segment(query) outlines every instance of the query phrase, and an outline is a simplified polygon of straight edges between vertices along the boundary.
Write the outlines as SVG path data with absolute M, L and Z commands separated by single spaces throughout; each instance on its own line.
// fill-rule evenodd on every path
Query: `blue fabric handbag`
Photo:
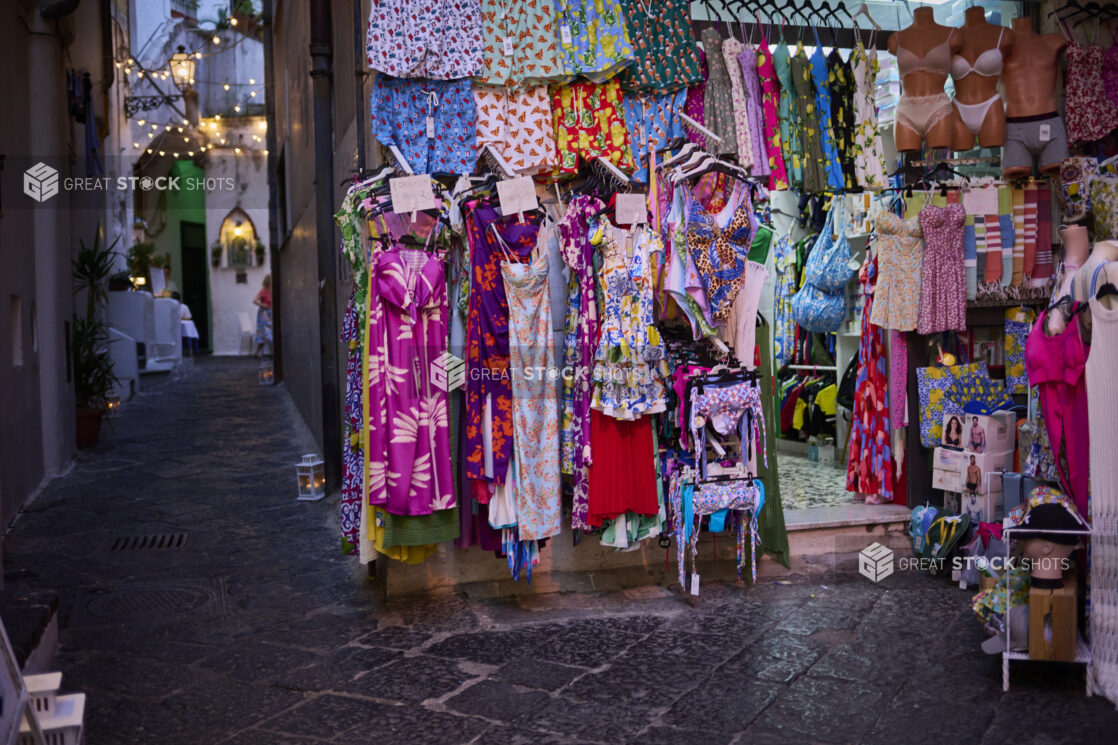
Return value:
M 824 228 L 808 257 L 804 269 L 804 277 L 806 282 L 825 292 L 843 294 L 848 284 L 854 276 L 855 270 L 850 267 L 852 256 L 842 217 L 844 199 L 841 194 L 833 197 Z
M 808 281 L 792 298 L 791 305 L 793 318 L 798 325 L 810 332 L 835 332 L 840 328 L 846 316 L 847 308 L 845 293 L 825 292 Z

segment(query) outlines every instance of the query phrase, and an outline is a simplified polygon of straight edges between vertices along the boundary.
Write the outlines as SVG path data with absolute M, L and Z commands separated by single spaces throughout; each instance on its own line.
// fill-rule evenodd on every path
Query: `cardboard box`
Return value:
M 1077 623 L 1077 588 L 1074 573 L 1065 577 L 1063 587 L 1056 589 L 1045 589 L 1031 588 L 1029 595 L 1029 658 L 1070 662 L 1076 658 Z
M 1002 487 L 1000 478 L 987 480 L 986 474 L 1012 470 L 1013 451 L 982 454 L 968 453 L 937 446 L 934 451 L 933 461 L 932 484 L 933 488 L 966 494 L 970 491 L 968 487 L 968 474 L 975 476 L 970 470 L 972 465 L 978 469 L 976 476 L 977 484 L 974 488 L 975 493 L 981 496 L 996 489 L 1000 492 Z
M 988 415 L 960 414 L 943 414 L 943 422 L 941 440 L 942 445 L 978 454 L 1011 452 L 1015 449 L 1016 433 L 1016 414 L 1008 411 L 1001 411 Z

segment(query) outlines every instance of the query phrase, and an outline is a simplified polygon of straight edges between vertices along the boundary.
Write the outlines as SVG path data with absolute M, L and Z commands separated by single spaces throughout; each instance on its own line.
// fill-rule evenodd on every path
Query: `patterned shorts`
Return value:
M 552 106 L 559 157 L 559 167 L 555 173 L 555 177 L 576 174 L 580 166 L 580 157 L 585 160 L 604 157 L 623 170 L 632 172 L 634 166 L 625 123 L 620 85 L 615 79 L 602 84 L 581 82 L 551 88 Z
M 661 149 L 677 138 L 684 138 L 686 134 L 679 114 L 684 113 L 687 93 L 684 88 L 674 93 L 642 97 L 624 96 L 625 113 L 636 170 L 633 179 L 644 184 L 649 180 L 648 159 L 650 151 Z
M 477 145 L 479 152 L 486 145 L 492 146 L 517 174 L 526 175 L 553 170 L 558 164 L 550 97 L 546 87 L 542 86 L 511 93 L 501 88 L 475 87 L 473 93 L 477 111 Z
M 371 98 L 371 112 L 374 135 L 382 145 L 398 147 L 415 173 L 468 173 L 473 171 L 476 163 L 476 110 L 469 79 L 447 81 L 395 78 L 379 75 L 374 83 Z
M 371 69 L 397 77 L 413 77 L 439 79 L 454 79 L 473 76 L 481 69 L 483 51 L 479 0 L 372 0 L 366 39 L 367 58 Z

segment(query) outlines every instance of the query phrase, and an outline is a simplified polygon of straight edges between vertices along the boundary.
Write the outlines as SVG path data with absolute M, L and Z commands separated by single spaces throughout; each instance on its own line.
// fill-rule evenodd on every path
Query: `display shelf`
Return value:
M 1006 550 L 1006 566 L 1010 565 L 1013 544 L 1012 537 L 1013 532 L 1026 532 L 1030 534 L 1075 535 L 1081 536 L 1083 540 L 1089 540 L 1092 533 L 1091 527 L 1082 516 L 1074 514 L 1081 527 L 1075 530 L 1040 529 L 1012 523 L 1008 517 L 1003 519 L 1003 533 Z M 1035 662 L 1058 662 L 1054 660 L 1046 660 L 1030 657 L 1028 652 L 1011 652 L 1012 645 L 1009 618 L 1013 607 L 1012 594 L 1007 587 L 1005 592 L 1006 600 L 1005 622 L 1006 630 L 1005 649 L 1002 654 L 1003 692 L 1008 692 L 1010 684 L 1010 660 L 1029 660 Z M 1091 660 L 1090 650 L 1082 636 L 1077 634 L 1075 661 L 1070 664 L 1088 664 Z
M 1089 645 L 1080 633 L 1077 638 L 1074 664 L 1089 664 L 1091 661 L 1091 654 Z M 1043 660 L 1030 657 L 1029 651 L 1004 651 L 1003 656 L 1009 660 L 1028 660 L 1036 662 L 1051 662 L 1051 660 Z

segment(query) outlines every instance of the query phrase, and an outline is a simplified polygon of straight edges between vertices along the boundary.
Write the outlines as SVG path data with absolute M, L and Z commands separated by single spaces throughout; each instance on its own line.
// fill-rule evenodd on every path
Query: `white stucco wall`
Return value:
M 216 150 L 209 155 L 205 167 L 207 178 L 233 178 L 237 187 L 233 190 L 208 190 L 206 197 L 206 222 L 207 244 L 211 248 L 218 239 L 223 220 L 230 211 L 239 206 L 247 213 L 257 232 L 257 237 L 267 245 L 268 212 L 267 207 L 268 191 L 266 157 L 262 152 L 245 150 L 238 156 L 231 150 Z M 210 264 L 210 288 L 213 342 L 213 355 L 241 355 L 241 329 L 238 312 L 246 312 L 255 325 L 256 308 L 251 302 L 261 287 L 264 276 L 270 272 L 270 256 L 266 253 L 263 265 L 251 268 L 214 267 Z M 246 284 L 236 284 L 237 272 L 244 272 L 247 276 Z M 243 131 L 251 133 L 256 125 L 253 119 Z

